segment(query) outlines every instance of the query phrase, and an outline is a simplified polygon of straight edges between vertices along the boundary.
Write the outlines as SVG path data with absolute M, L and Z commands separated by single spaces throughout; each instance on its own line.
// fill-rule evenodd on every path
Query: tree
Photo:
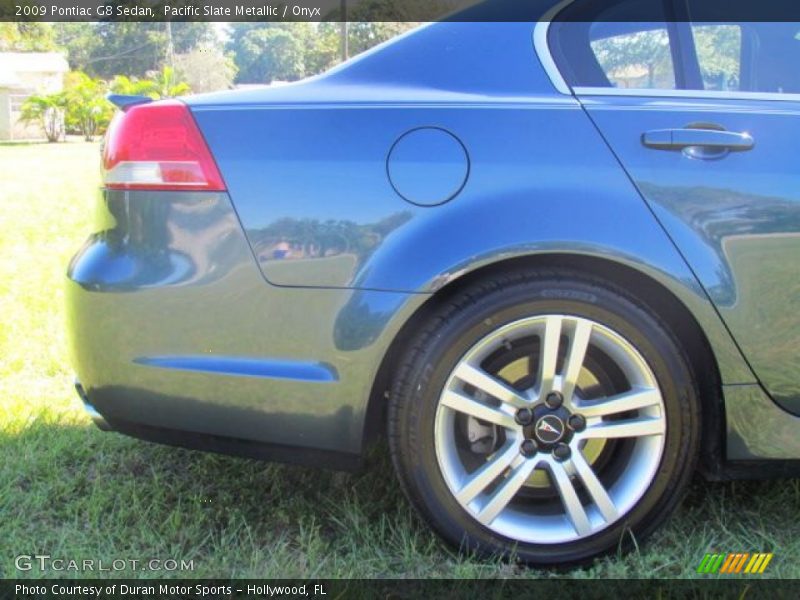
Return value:
M 94 23 L 86 22 L 59 22 L 53 24 L 56 43 L 66 54 L 69 65 L 72 70 L 85 71 L 89 62 L 91 53 L 96 46 L 96 27 Z
M 351 55 L 355 55 L 397 36 L 419 25 L 419 23 L 411 22 L 356 22 L 350 24 L 348 40 Z
M 694 40 L 704 83 L 706 89 L 722 90 L 731 89 L 738 90 L 740 81 L 741 29 L 736 25 L 712 24 L 710 25 L 693 25 Z
M 147 79 L 139 79 L 135 77 L 128 77 L 124 75 L 118 75 L 112 79 L 109 85 L 110 90 L 115 94 L 131 96 L 149 96 L 154 99 L 157 99 L 154 88 L 155 87 L 152 81 Z
M 102 80 L 94 79 L 82 72 L 71 72 L 66 76 L 64 96 L 66 112 L 65 117 L 67 129 L 79 132 L 88 141 L 92 141 L 95 135 L 104 131 L 113 116 L 114 108 L 105 98 L 107 84 Z
M 232 57 L 224 53 L 221 49 L 213 47 L 201 47 L 184 54 L 175 55 L 175 67 L 176 75 L 190 86 L 193 92 L 198 93 L 228 89 L 232 86 L 237 70 Z
M 56 142 L 63 138 L 64 132 L 64 108 L 66 104 L 66 99 L 64 93 L 45 95 L 34 95 L 27 98 L 23 103 L 21 108 L 20 121 L 27 123 L 38 122 L 42 127 L 49 142 Z
M 168 40 L 165 23 L 131 22 L 101 22 L 93 25 L 94 37 L 86 57 L 85 71 L 94 76 L 109 79 L 119 74 L 124 74 L 129 77 L 144 77 L 148 72 L 162 69 L 166 60 Z M 172 35 L 175 53 L 185 53 L 199 46 L 215 41 L 214 33 L 209 22 L 188 22 L 186 23 L 172 23 Z
M 668 34 L 665 28 L 640 31 L 629 34 L 618 35 L 592 42 L 592 48 L 602 68 L 612 81 L 623 81 L 627 79 L 635 79 L 635 68 L 645 69 L 646 88 L 661 87 L 672 87 L 674 82 L 663 81 L 661 86 L 656 82 L 671 76 L 671 69 Z
M 341 53 L 341 32 L 339 23 L 325 22 L 316 24 L 295 22 L 291 23 L 234 23 L 231 27 L 231 35 L 227 48 L 232 54 L 239 71 L 236 79 L 237 83 L 267 83 L 274 80 L 294 80 L 326 71 L 340 61 Z M 358 54 L 418 25 L 412 22 L 351 22 L 348 28 L 348 43 L 351 55 Z
M 62 139 L 66 130 L 80 133 L 88 142 L 105 129 L 113 116 L 114 108 L 105 98 L 108 87 L 105 81 L 93 78 L 82 72 L 70 72 L 65 78 L 65 90 L 55 94 L 30 96 L 23 104 L 21 110 L 21 121 L 26 122 L 39 122 L 43 128 L 48 141 L 53 142 Z
M 35 22 L 0 22 L 0 52 L 39 52 L 56 50 L 56 41 L 53 27 L 51 23 Z
M 158 98 L 171 98 L 187 94 L 191 92 L 190 86 L 184 81 L 180 81 L 175 72 L 174 68 L 165 65 L 160 71 L 150 73 L 153 89 Z
M 124 95 L 148 96 L 154 99 L 169 98 L 186 94 L 191 91 L 190 86 L 184 81 L 179 80 L 172 68 L 165 66 L 159 71 L 148 73 L 152 78 L 139 79 L 134 77 L 118 76 L 111 81 L 110 88 L 113 93 Z
M 322 22 L 318 24 L 308 37 L 304 59 L 306 75 L 318 74 L 326 71 L 338 63 L 341 57 L 341 32 L 339 23 Z
M 228 47 L 233 53 L 239 70 L 236 82 L 255 83 L 269 83 L 275 80 L 296 80 L 305 76 L 305 49 L 312 30 L 309 23 L 267 23 L 263 24 L 237 23 L 232 25 L 232 35 Z

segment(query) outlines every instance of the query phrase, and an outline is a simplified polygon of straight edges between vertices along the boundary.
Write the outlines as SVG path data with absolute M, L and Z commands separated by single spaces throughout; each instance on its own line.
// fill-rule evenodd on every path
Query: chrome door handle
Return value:
M 751 135 L 745 132 L 740 133 L 714 129 L 684 128 L 677 129 L 662 129 L 645 132 L 642 136 L 642 143 L 648 148 L 668 150 L 680 150 L 691 147 L 700 147 L 717 150 L 744 151 L 752 149 L 755 143 Z

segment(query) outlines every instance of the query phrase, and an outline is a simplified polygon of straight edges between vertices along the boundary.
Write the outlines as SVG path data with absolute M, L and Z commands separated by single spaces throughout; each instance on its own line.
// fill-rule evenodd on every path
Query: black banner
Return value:
M 583 579 L 495 580 L 199 580 L 117 580 L 110 579 L 60 580 L 0 580 L 0 598 L 50 600 L 118 600 L 134 598 L 200 600 L 265 600 L 271 598 L 307 598 L 317 600 L 362 599 L 473 598 L 487 599 L 566 598 L 579 597 L 583 600 L 614 598 L 657 598 L 665 600 L 675 598 L 762 598 L 768 595 L 772 600 L 793 599 L 800 595 L 800 581 L 786 581 L 744 577 L 727 579 L 667 580 L 601 580 Z
M 788 0 L 689 0 L 688 5 L 670 0 L 639 0 L 622 14 L 613 10 L 597 15 L 597 6 L 613 5 L 613 0 L 465 0 L 120 0 L 0 0 L 0 21 L 126 21 L 157 22 L 161 21 L 278 22 L 302 21 L 307 22 L 339 21 L 368 22 L 418 22 L 444 20 L 453 21 L 509 22 L 536 21 L 558 9 L 559 19 L 581 21 L 591 14 L 591 20 L 660 21 L 670 20 L 717 21 L 800 21 L 800 2 Z

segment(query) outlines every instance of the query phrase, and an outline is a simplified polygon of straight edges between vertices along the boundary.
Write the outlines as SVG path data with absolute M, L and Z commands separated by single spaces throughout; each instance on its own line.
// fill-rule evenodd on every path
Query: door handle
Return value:
M 715 150 L 744 151 L 752 149 L 755 143 L 751 135 L 745 132 L 740 133 L 714 129 L 685 128 L 677 129 L 662 129 L 645 132 L 642 136 L 642 143 L 647 147 L 655 149 L 672 150 L 680 150 L 692 147 L 700 147 Z

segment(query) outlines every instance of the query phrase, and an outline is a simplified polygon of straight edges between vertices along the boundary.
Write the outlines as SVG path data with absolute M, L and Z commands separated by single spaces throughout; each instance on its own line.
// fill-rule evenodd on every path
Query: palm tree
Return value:
M 115 77 L 111 84 L 111 88 L 116 94 L 148 96 L 154 99 L 169 98 L 185 94 L 191 91 L 188 83 L 177 81 L 173 67 L 166 66 L 160 71 L 154 72 L 151 79 L 139 79 L 120 76 Z
M 161 71 L 155 73 L 152 80 L 155 85 L 155 89 L 161 98 L 170 98 L 186 94 L 190 92 L 190 88 L 188 84 L 177 80 L 174 68 L 170 66 L 164 66 Z
M 63 138 L 64 132 L 64 109 L 66 105 L 66 97 L 62 92 L 46 95 L 34 95 L 27 98 L 22 105 L 20 119 L 24 123 L 39 122 L 44 130 L 48 142 L 56 142 Z
M 91 141 L 97 133 L 106 127 L 113 113 L 114 107 L 105 99 L 106 83 L 99 79 L 93 79 L 82 72 L 74 72 L 69 75 L 67 88 L 64 94 L 67 100 L 66 111 L 67 121 L 70 127 L 77 129 L 83 134 L 86 141 Z

